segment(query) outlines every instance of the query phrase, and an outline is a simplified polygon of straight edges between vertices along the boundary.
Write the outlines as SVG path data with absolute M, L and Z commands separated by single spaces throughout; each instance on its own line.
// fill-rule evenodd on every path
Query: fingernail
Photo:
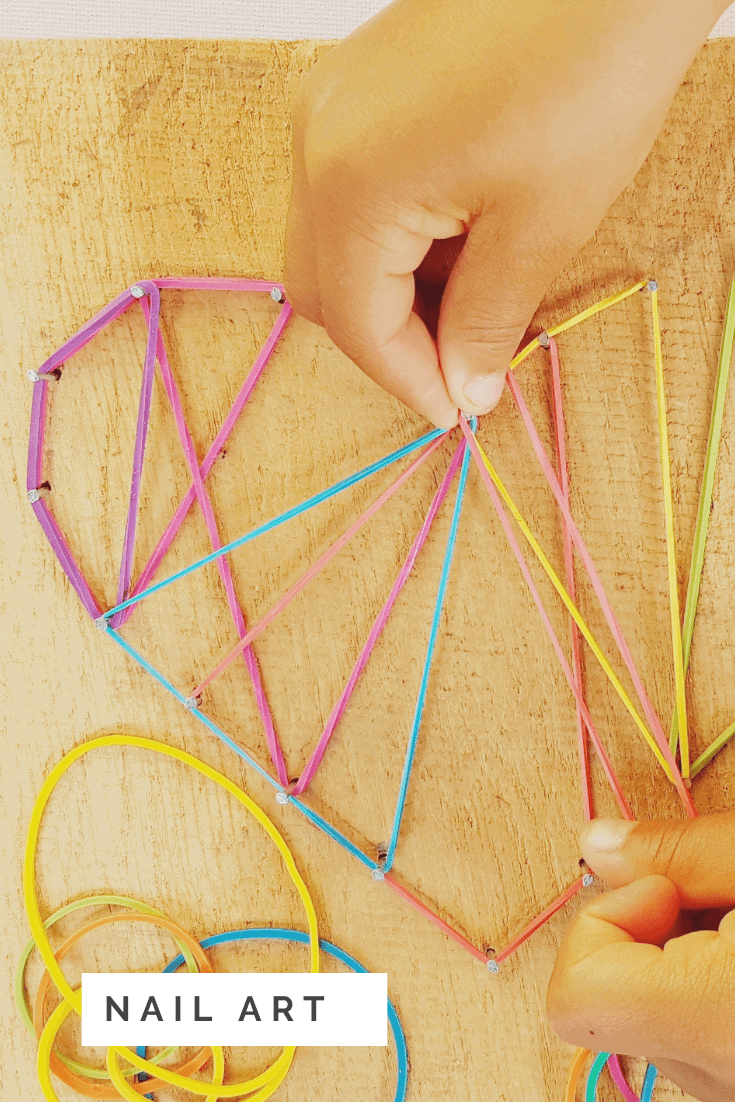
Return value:
M 586 849 L 593 849 L 597 852 L 606 854 L 613 853 L 621 849 L 630 831 L 635 823 L 625 820 L 600 818 L 593 820 L 586 825 L 582 833 L 582 843 Z
M 496 406 L 500 399 L 505 385 L 505 376 L 497 374 L 493 374 L 473 376 L 463 387 L 463 395 L 466 400 L 464 404 L 472 407 L 472 411 L 480 414 L 488 412 Z
M 623 846 L 635 822 L 616 819 L 595 819 L 586 825 L 581 834 L 581 851 L 589 867 L 610 887 L 619 887 L 634 878 L 635 872 L 625 855 Z

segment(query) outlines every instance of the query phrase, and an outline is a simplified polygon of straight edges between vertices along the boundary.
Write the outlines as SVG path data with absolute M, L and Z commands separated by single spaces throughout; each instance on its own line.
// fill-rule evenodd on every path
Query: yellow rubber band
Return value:
M 546 330 L 548 336 L 553 336 L 570 329 L 598 313 L 620 302 L 641 290 L 647 285 L 648 280 L 641 280 L 633 286 L 611 295 L 569 318 Z M 536 349 L 540 347 L 538 338 L 535 338 L 530 342 L 510 361 L 510 369 L 513 370 Z
M 73 749 L 54 768 L 44 782 L 34 804 L 28 830 L 24 863 L 24 900 L 31 932 L 48 972 L 64 1001 L 51 1015 L 43 1031 L 39 1044 L 38 1067 L 39 1081 L 48 1102 L 59 1102 L 50 1081 L 49 1061 L 54 1038 L 70 1010 L 81 1013 L 81 992 L 70 987 L 56 960 L 45 930 L 37 900 L 35 863 L 38 836 L 43 813 L 58 781 L 76 760 L 95 749 L 108 746 L 133 746 L 158 753 L 182 762 L 213 781 L 236 798 L 258 821 L 277 847 L 306 911 L 310 942 L 311 972 L 319 972 L 319 944 L 316 914 L 307 888 L 297 869 L 286 843 L 270 819 L 235 783 L 186 752 L 139 736 L 113 735 L 99 737 Z M 214 1099 L 218 1097 L 232 1098 L 265 1086 L 266 1093 L 260 1092 L 250 1102 L 267 1098 L 280 1083 L 292 1061 L 294 1048 L 287 1048 L 268 1070 L 248 1082 L 217 1087 L 217 1093 L 211 1096 L 211 1086 L 164 1069 L 120 1046 L 113 1053 L 139 1069 L 173 1084 Z M 118 1090 L 123 1093 L 112 1070 L 138 1102 L 140 1097 L 125 1081 L 115 1058 L 108 1055 L 108 1070 Z
M 651 306 L 653 329 L 658 423 L 662 477 L 667 556 L 671 633 L 675 681 L 675 704 L 682 776 L 687 779 L 690 775 L 690 761 L 686 704 L 684 664 L 678 590 L 678 582 L 668 435 L 660 322 L 658 300 L 658 290 L 651 291 Z
M 549 578 L 623 703 L 668 776 L 672 780 L 670 769 L 658 745 L 643 721 L 626 691 L 595 639 L 579 611 L 502 482 L 478 440 L 477 447 L 488 473 L 545 572 Z

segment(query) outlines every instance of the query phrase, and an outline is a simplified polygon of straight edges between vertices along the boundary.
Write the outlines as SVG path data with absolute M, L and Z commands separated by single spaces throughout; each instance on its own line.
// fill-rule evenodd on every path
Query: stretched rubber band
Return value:
M 690 774 L 690 763 L 681 626 L 679 609 L 677 568 L 667 419 L 660 322 L 658 300 L 658 291 L 654 289 L 651 293 L 658 423 L 667 554 L 671 632 L 675 685 L 675 703 L 682 776 L 688 779 Z M 676 747 L 672 745 L 671 750 L 675 752 Z
M 151 304 L 146 350 L 144 362 L 135 439 L 129 504 L 124 537 L 123 548 L 118 585 L 117 602 L 121 601 L 127 596 L 130 585 L 144 457 L 150 417 L 150 409 L 155 368 L 157 338 L 160 315 L 160 296 L 158 288 L 151 282 L 145 281 L 138 285 L 150 296 Z
M 35 801 L 28 830 L 24 867 L 24 899 L 31 932 L 48 972 L 64 1001 L 52 1014 L 43 1031 L 39 1045 L 39 1078 L 46 1097 L 51 1102 L 56 1099 L 46 1070 L 56 1033 L 71 1010 L 81 1013 L 81 993 L 71 989 L 56 960 L 41 919 L 35 885 L 35 860 L 38 835 L 44 810 L 58 781 L 76 760 L 92 750 L 105 746 L 132 746 L 153 751 L 187 764 L 225 789 L 250 811 L 276 845 L 306 911 L 311 953 L 311 972 L 319 971 L 319 950 L 316 914 L 307 888 L 296 867 L 288 847 L 272 822 L 258 806 L 232 781 L 186 752 L 136 736 L 114 735 L 97 738 L 70 751 L 55 767 L 46 779 Z M 113 1082 L 123 1097 L 139 1099 L 139 1092 L 132 1093 L 120 1070 L 117 1057 L 122 1056 L 128 1063 L 164 1081 L 210 1097 L 234 1097 L 264 1085 L 268 1093 L 259 1092 L 250 1102 L 266 1098 L 272 1092 L 266 1085 L 283 1070 L 284 1076 L 292 1059 L 287 1048 L 266 1073 L 247 1083 L 218 1086 L 216 1096 L 211 1096 L 209 1087 L 196 1080 L 160 1068 L 123 1047 L 108 1051 L 108 1071 Z M 127 916 L 140 920 L 154 916 Z
M 206 478 L 228 439 L 265 368 L 292 314 L 290 303 L 284 301 L 271 331 L 259 353 L 219 431 L 206 454 L 200 469 L 202 479 Z M 151 580 L 196 498 L 195 488 L 192 484 L 178 507 L 131 591 L 131 596 L 141 593 Z M 130 616 L 135 606 L 131 604 L 112 621 L 112 627 L 121 627 Z M 155 281 L 160 288 L 166 281 Z
M 479 470 L 495 504 L 499 495 L 508 508 L 545 571 L 620 698 L 650 747 L 676 786 L 686 811 L 692 817 L 696 817 L 697 813 L 688 790 L 683 781 L 665 738 L 660 746 L 649 732 L 627 693 L 542 549 L 525 521 L 480 445 L 469 432 L 466 421 L 460 416 L 460 424 L 471 449 Z M 562 663 L 573 691 L 575 691 L 572 674 L 564 657 Z M 511 537 L 510 529 L 506 527 L 506 533 Z M 551 624 L 545 624 L 548 633 Z M 574 694 L 579 701 L 579 694 Z
M 251 928 L 243 930 L 235 930 L 211 936 L 202 940 L 201 945 L 205 950 L 220 944 L 256 940 L 308 943 L 308 935 L 300 931 L 280 928 Z M 397 1013 L 392 1003 L 388 999 L 388 1018 L 395 1044 L 397 1061 L 397 1081 L 394 1102 L 404 1102 L 406 1096 L 408 1079 L 408 1056 L 405 1036 Z M 347 952 L 326 940 L 320 939 L 320 949 L 328 955 L 342 962 L 354 972 L 367 974 L 368 970 Z M 164 968 L 164 972 L 169 973 L 175 972 L 184 962 L 183 954 L 175 958 Z
M 496 953 L 494 959 L 499 964 L 510 955 L 563 906 L 583 887 L 583 879 L 579 878 L 566 889 L 543 911 L 535 918 L 516 936 Z
M 131 914 L 117 913 L 104 916 L 88 923 L 74 932 L 55 953 L 55 958 L 59 963 L 81 938 L 94 930 L 105 926 L 122 922 L 131 922 L 151 924 L 172 933 L 178 941 L 186 945 L 202 972 L 213 972 L 200 944 L 178 924 L 165 917 L 140 912 Z M 88 1083 L 89 1076 L 77 1074 L 58 1058 L 53 1049 L 49 1047 L 49 1061 L 42 1066 L 39 1055 L 39 1078 L 44 1092 L 51 1088 L 49 1071 L 53 1071 L 57 1077 L 86 1097 L 97 1099 L 119 1098 L 120 1094 L 109 1081 L 109 1076 L 104 1076 L 107 1082 L 96 1084 Z M 36 1037 L 40 1040 L 45 1031 L 44 1006 L 51 980 L 49 973 L 45 971 L 40 982 L 33 1007 L 33 1024 Z M 182 1075 L 197 1071 L 209 1061 L 209 1048 L 204 1048 L 175 1070 Z M 152 1079 L 144 1085 L 132 1087 L 134 1098 L 140 1099 L 141 1095 L 165 1087 L 164 1079 Z M 51 1042 L 55 1040 L 55 1032 Z
M 578 1048 L 573 1059 L 569 1072 L 566 1086 L 565 1097 L 565 1102 L 576 1102 L 577 1089 L 579 1081 L 583 1073 L 585 1064 L 592 1054 L 591 1050 L 582 1048 Z
M 425 704 L 430 672 L 435 649 L 456 541 L 471 456 L 463 441 L 461 447 L 462 461 L 455 504 L 452 516 L 430 629 L 423 669 L 398 792 L 395 814 L 383 868 L 387 872 L 392 868 L 398 841 Z M 472 418 L 471 432 L 476 430 L 476 419 Z
M 647 286 L 648 280 L 644 279 L 630 287 L 611 295 L 556 325 L 544 330 L 550 338 L 568 330 L 595 315 L 611 307 L 633 295 Z M 538 336 L 525 346 L 510 362 L 510 367 L 512 371 L 541 345 Z
M 717 458 L 719 451 L 727 387 L 732 360 L 735 340 L 735 276 L 731 283 L 726 309 L 721 343 L 700 498 L 694 540 L 683 626 L 683 649 L 685 670 L 689 664 L 694 624 L 698 603 L 712 502 Z M 691 773 L 692 778 L 723 748 L 735 732 L 734 722 L 704 751 L 692 766 Z M 676 745 L 677 733 L 675 714 L 671 736 L 672 747 Z
M 191 695 L 196 698 L 233 662 L 244 649 L 260 635 L 271 622 L 339 552 L 342 548 L 411 477 L 420 466 L 433 454 L 443 441 L 443 435 L 435 440 L 410 465 L 369 507 L 312 565 L 304 574 L 247 633 L 226 656 L 192 691 Z
M 186 422 L 179 394 L 170 366 L 162 335 L 159 328 L 157 334 L 156 354 L 168 399 L 172 409 L 182 448 L 213 550 L 219 550 L 222 545 L 211 501 L 202 477 L 193 441 Z M 265 694 L 258 664 L 252 647 L 247 647 L 243 653 L 244 663 L 253 687 L 256 703 L 265 731 L 267 744 L 279 781 L 284 785 L 288 784 L 288 775 L 282 751 L 276 735 L 272 716 Z M 229 561 L 225 558 L 219 558 L 217 565 L 235 628 L 241 639 L 247 630 L 244 614 L 236 595 Z M 146 320 L 150 325 L 151 312 L 145 299 L 141 299 L 141 308 Z
M 612 635 L 630 675 L 655 741 L 660 748 L 659 759 L 668 774 L 666 754 L 668 747 L 662 725 L 638 673 L 629 648 L 591 556 L 572 516 L 558 479 L 548 458 L 516 379 L 509 373 L 508 385 L 528 433 L 533 448 L 542 470 L 559 506 L 570 537 L 586 570 Z M 566 605 L 576 626 L 587 636 L 582 628 L 581 616 L 577 617 L 571 609 L 577 605 L 574 599 L 568 604 L 543 560 L 538 559 Z M 539 557 L 538 547 L 531 543 L 534 553 Z M 528 540 L 527 526 L 521 528 Z M 502 494 L 507 504 L 511 501 Z M 609 678 L 608 669 L 602 666 Z M 673 756 L 669 752 L 669 757 L 673 763 Z
M 504 509 L 501 498 L 483 463 L 483 455 L 476 440 L 472 439 L 470 447 L 499 519 L 538 611 L 574 697 L 581 710 L 597 750 L 607 778 L 624 817 L 633 821 L 634 816 L 612 767 L 604 747 L 596 732 L 584 698 L 573 674 L 545 608 Z M 464 433 L 466 421 L 460 417 L 460 423 Z
M 350 488 L 425 445 L 446 434 L 446 430 L 436 429 L 413 441 L 375 462 L 293 507 L 283 513 L 182 569 L 128 598 L 104 613 L 104 617 L 109 620 L 119 612 L 130 607 L 197 570 L 206 566 L 223 556 L 298 516 L 344 490 Z
M 551 365 L 552 383 L 554 435 L 556 446 L 557 472 L 562 493 L 566 504 L 570 508 L 570 492 L 566 445 L 566 433 L 558 347 L 555 338 L 549 338 L 549 357 Z M 576 705 L 578 746 L 583 812 L 586 822 L 593 817 L 592 783 L 590 765 L 588 731 L 579 703 L 575 701 Z M 573 544 L 570 529 L 562 513 L 562 522 L 565 575 L 566 586 L 572 600 L 577 603 L 574 567 Z M 581 659 L 580 631 L 573 619 L 570 626 L 572 657 L 572 670 L 580 695 L 584 696 Z
M 344 690 L 331 713 L 320 738 L 297 782 L 290 791 L 297 795 L 302 794 L 310 783 L 322 759 L 335 728 L 344 713 L 358 680 L 387 621 L 393 606 L 409 577 L 419 553 L 425 542 L 438 510 L 462 461 L 463 444 L 456 451 L 448 469 L 433 499 L 427 514 L 387 599 L 372 627 L 365 644 L 352 670 Z

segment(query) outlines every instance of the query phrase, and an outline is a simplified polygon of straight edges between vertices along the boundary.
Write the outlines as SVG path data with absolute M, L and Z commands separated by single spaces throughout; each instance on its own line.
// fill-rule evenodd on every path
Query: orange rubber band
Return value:
M 148 923 L 167 930 L 187 945 L 199 966 L 201 972 L 211 973 L 213 970 L 204 951 L 196 940 L 181 927 L 170 919 L 142 913 L 114 913 L 91 921 L 74 932 L 54 954 L 56 960 L 61 961 L 75 944 L 84 936 L 97 928 L 118 922 L 127 921 Z M 50 1066 L 57 1077 L 86 1097 L 96 1099 L 118 1099 L 123 1098 L 111 1082 L 94 1083 L 76 1074 L 64 1065 L 56 1054 L 52 1052 Z M 45 1002 L 51 981 L 50 973 L 45 970 L 37 991 L 33 1009 L 33 1022 L 37 1038 L 41 1037 L 45 1024 Z M 185 1075 L 200 1070 L 210 1060 L 211 1050 L 205 1047 L 183 1065 L 172 1070 Z M 132 1088 L 142 1095 L 170 1086 L 164 1080 L 149 1079 L 139 1083 L 131 1084 Z

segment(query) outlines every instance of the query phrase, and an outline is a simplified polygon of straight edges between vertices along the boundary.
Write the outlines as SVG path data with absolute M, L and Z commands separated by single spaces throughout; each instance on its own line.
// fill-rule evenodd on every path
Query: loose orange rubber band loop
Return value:
M 148 923 L 167 930 L 187 945 L 202 972 L 212 973 L 213 969 L 199 943 L 181 927 L 172 920 L 142 913 L 115 913 L 92 920 L 74 932 L 54 954 L 56 960 L 60 962 L 80 939 L 95 929 L 118 922 L 127 921 Z M 56 1076 L 86 1097 L 97 1099 L 118 1099 L 122 1097 L 111 1082 L 93 1083 L 77 1075 L 64 1065 L 52 1050 L 50 1065 Z M 45 970 L 37 991 L 33 1009 L 33 1022 L 37 1038 L 41 1037 L 45 1024 L 44 1005 L 51 981 L 49 971 Z M 187 1074 L 200 1070 L 210 1060 L 210 1049 L 204 1048 L 182 1065 L 174 1070 L 181 1074 Z M 132 1088 L 143 1095 L 168 1086 L 163 1080 L 150 1079 L 138 1084 L 131 1084 Z
M 565 1102 L 576 1102 L 577 1087 L 586 1063 L 589 1058 L 592 1054 L 591 1050 L 579 1048 L 576 1052 L 572 1063 L 570 1069 L 566 1087 Z

